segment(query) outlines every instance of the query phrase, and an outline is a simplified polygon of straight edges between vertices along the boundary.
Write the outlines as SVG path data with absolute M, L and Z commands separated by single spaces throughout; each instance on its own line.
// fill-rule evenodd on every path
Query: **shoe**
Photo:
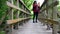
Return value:
M 38 23 L 37 20 L 36 23 Z
M 33 23 L 35 23 L 34 20 Z

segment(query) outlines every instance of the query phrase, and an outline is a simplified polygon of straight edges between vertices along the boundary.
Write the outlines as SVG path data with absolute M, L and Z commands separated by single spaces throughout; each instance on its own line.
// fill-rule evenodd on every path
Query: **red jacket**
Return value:
M 38 5 L 37 4 L 33 4 L 33 12 L 38 12 Z

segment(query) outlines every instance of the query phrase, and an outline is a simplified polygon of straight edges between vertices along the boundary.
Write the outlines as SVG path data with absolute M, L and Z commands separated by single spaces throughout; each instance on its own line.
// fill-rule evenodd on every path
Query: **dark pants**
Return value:
M 33 17 L 33 22 L 36 16 L 36 21 L 37 23 L 38 16 L 38 12 L 34 12 Z

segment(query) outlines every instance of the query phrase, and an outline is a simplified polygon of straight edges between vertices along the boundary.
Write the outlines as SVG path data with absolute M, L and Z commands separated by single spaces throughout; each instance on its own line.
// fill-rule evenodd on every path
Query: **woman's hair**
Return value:
M 37 3 L 35 0 L 33 4 Z

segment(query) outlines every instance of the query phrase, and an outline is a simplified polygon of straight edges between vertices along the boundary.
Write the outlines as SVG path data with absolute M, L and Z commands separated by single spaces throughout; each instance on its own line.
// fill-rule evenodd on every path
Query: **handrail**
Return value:
M 46 8 L 45 8 L 42 10 L 40 11 L 42 12 L 47 9 L 51 8 L 57 5 L 58 5 L 58 1 L 56 1 L 51 4 Z
M 27 14 L 31 15 L 31 14 L 20 8 L 14 5 L 7 1 L 7 5 L 10 7 L 14 8 L 23 12 Z
M 31 18 L 29 17 L 25 18 L 20 18 L 11 20 L 7 20 L 7 24 L 14 24 L 20 21 Z
M 43 6 L 47 3 L 48 0 L 44 0 L 44 1 L 41 7 L 40 6 L 40 10 L 41 10 Z
M 54 24 L 59 24 L 59 22 L 55 20 L 44 18 L 38 18 L 44 21 L 48 21 L 46 22 Z

